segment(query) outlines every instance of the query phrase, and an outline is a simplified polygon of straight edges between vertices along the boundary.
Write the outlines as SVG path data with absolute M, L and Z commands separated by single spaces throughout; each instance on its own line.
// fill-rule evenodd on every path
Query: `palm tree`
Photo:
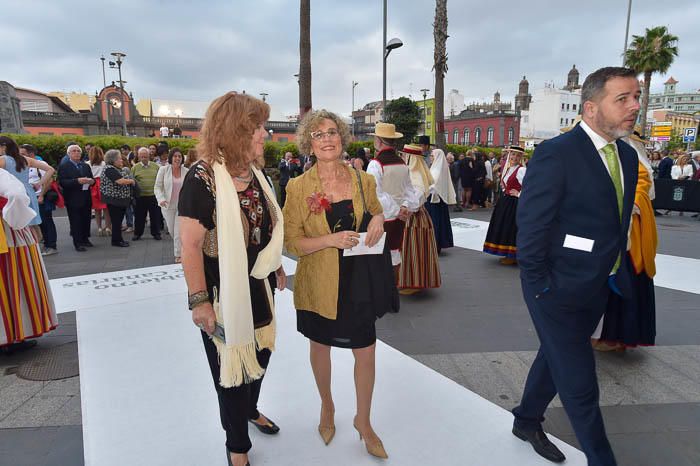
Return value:
M 299 120 L 312 108 L 311 75 L 311 52 L 310 29 L 310 0 L 300 0 L 300 63 L 298 80 L 299 86 Z
M 670 34 L 665 26 L 660 26 L 646 29 L 644 36 L 633 35 L 631 46 L 625 51 L 625 65 L 644 75 L 644 87 L 642 97 L 641 114 L 641 125 L 643 136 L 646 132 L 646 121 L 649 99 L 651 78 L 654 73 L 666 74 L 678 53 L 678 37 Z
M 436 4 L 434 28 L 434 65 L 433 69 L 435 74 L 435 113 L 436 139 L 435 144 L 439 147 L 444 149 L 446 143 L 444 133 L 444 77 L 447 71 L 447 62 L 446 41 L 448 37 L 447 30 L 448 21 L 447 16 L 447 0 L 436 0 Z

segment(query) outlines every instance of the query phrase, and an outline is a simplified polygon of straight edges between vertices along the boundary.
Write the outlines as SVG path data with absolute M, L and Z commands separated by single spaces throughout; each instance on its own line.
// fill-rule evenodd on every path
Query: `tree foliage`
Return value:
M 404 134 L 403 143 L 410 143 L 417 134 L 422 122 L 422 114 L 420 109 L 416 103 L 407 97 L 401 97 L 387 103 L 384 113 L 385 121 L 395 125 L 396 131 Z
M 646 132 L 646 118 L 648 107 L 651 78 L 654 73 L 666 74 L 678 53 L 678 37 L 669 33 L 665 26 L 658 26 L 651 29 L 647 28 L 643 36 L 633 35 L 632 41 L 629 48 L 625 53 L 625 65 L 644 75 L 644 88 L 641 112 L 641 121 L 642 131 Z

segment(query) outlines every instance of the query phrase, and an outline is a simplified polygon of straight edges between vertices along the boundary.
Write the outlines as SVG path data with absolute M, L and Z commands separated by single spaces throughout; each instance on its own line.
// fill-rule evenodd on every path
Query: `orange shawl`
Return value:
M 655 263 L 655 258 L 658 242 L 654 211 L 649 195 L 649 191 L 653 182 L 646 168 L 640 161 L 639 166 L 639 173 L 635 196 L 635 205 L 639 211 L 633 213 L 631 222 L 630 239 L 630 256 L 636 274 L 646 273 L 649 278 L 653 278 L 656 272 Z

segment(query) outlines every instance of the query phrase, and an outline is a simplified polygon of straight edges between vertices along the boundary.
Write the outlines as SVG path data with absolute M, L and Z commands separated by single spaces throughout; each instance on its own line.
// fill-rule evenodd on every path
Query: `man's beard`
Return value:
M 623 127 L 624 122 L 617 125 L 609 121 L 601 114 L 599 121 L 599 126 L 606 134 L 610 136 L 614 139 L 619 139 L 631 135 L 634 131 L 634 123 L 628 130 Z

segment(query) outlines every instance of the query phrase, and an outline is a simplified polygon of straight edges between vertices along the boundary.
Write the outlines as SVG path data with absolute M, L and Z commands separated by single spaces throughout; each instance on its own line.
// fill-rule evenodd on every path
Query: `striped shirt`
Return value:
M 140 197 L 150 196 L 154 196 L 154 188 L 155 182 L 160 166 L 153 162 L 149 162 L 147 166 L 140 162 L 133 167 L 132 172 L 134 178 L 138 184 L 140 191 Z

